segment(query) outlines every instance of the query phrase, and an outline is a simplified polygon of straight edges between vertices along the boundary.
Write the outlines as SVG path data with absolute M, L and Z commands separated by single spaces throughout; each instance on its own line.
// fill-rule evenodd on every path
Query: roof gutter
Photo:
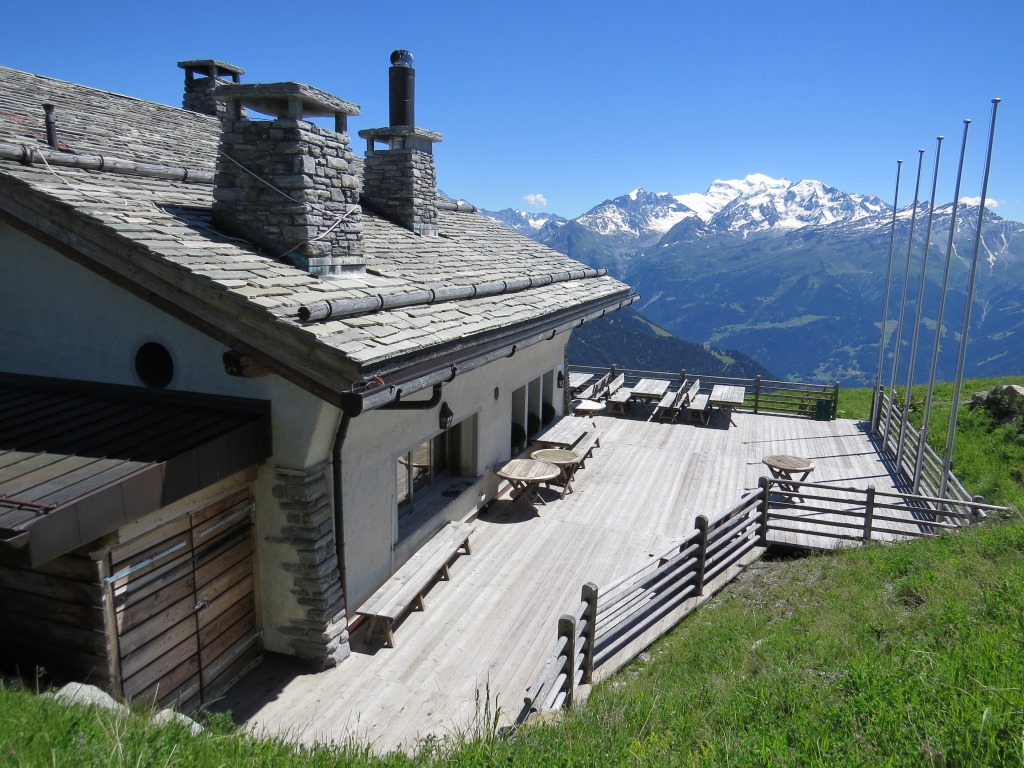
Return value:
M 583 268 L 578 270 L 568 270 L 560 272 L 512 279 L 420 290 L 402 293 L 315 302 L 298 308 L 298 317 L 301 322 L 316 322 L 368 313 L 447 302 L 509 294 L 565 281 L 588 279 L 605 276 L 608 269 Z
M 0 158 L 19 162 L 24 165 L 32 165 L 38 161 L 47 166 L 71 167 L 88 170 L 101 171 L 169 180 L 205 184 L 214 184 L 214 172 L 212 171 L 138 162 L 121 158 L 98 155 L 86 155 L 5 142 L 0 142 Z
M 633 294 L 606 302 L 601 306 L 539 331 L 531 329 L 490 344 L 474 347 L 460 355 L 452 355 L 444 362 L 435 360 L 423 365 L 412 365 L 389 372 L 382 372 L 356 383 L 351 389 L 339 393 L 343 412 L 354 418 L 366 411 L 387 407 L 408 395 L 429 387 L 451 382 L 456 376 L 482 367 L 498 359 L 512 357 L 517 351 L 554 338 L 557 334 L 580 327 L 583 323 L 629 305 L 640 298 L 639 294 Z

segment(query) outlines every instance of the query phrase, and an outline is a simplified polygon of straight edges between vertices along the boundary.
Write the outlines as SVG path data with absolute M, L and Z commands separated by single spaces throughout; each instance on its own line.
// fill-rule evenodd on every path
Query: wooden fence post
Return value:
M 697 580 L 698 594 L 703 596 L 704 590 L 704 585 L 705 569 L 707 550 L 708 524 L 708 520 L 706 516 L 701 515 L 696 518 L 695 525 L 699 533 L 698 546 Z
M 680 373 L 680 386 L 683 386 L 684 383 L 685 385 L 687 373 L 685 369 L 683 369 Z
M 971 516 L 969 524 L 976 524 L 982 520 L 981 514 L 977 507 L 973 507 L 971 510 Z M 985 502 L 984 496 L 978 495 L 972 495 L 971 502 L 975 504 L 981 504 Z
M 594 659 L 594 651 L 596 639 L 597 606 L 598 600 L 598 586 L 591 581 L 582 586 L 582 599 L 587 605 L 584 615 L 586 626 L 584 634 L 584 653 L 582 683 L 591 685 L 593 681 Z
M 609 381 L 613 381 L 617 376 L 617 367 L 614 363 L 610 367 L 610 376 Z
M 833 388 L 832 409 L 831 417 L 833 421 L 838 417 L 838 407 L 840 387 L 840 382 L 836 380 Z
M 765 476 L 760 476 L 758 483 L 760 490 L 759 514 L 760 518 L 759 525 L 760 525 L 759 546 L 766 547 L 767 542 L 769 503 L 770 482 L 769 478 Z
M 565 646 L 566 658 L 564 672 L 566 676 L 564 708 L 570 707 L 573 701 L 575 684 L 575 667 L 577 630 L 575 617 L 564 613 L 558 621 L 558 637 L 566 636 L 566 642 Z
M 876 488 L 872 485 L 866 489 L 865 510 L 865 520 L 863 537 L 865 541 L 871 540 Z
M 761 375 L 757 374 L 755 378 L 754 387 L 754 412 L 755 414 L 759 412 L 759 402 L 761 390 Z

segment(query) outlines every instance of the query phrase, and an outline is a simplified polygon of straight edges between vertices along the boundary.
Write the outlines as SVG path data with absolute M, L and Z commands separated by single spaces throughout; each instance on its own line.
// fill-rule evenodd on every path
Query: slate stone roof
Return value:
M 451 356 L 452 351 L 528 329 L 543 329 L 629 300 L 629 287 L 605 275 L 564 281 L 516 292 L 302 324 L 297 317 L 298 307 L 315 301 L 349 299 L 586 269 L 582 265 L 475 213 L 439 211 L 439 238 L 421 237 L 363 209 L 366 273 L 324 280 L 273 258 L 247 243 L 218 233 L 211 225 L 212 185 L 47 165 L 37 158 L 28 166 L 12 158 L 0 158 L 0 213 L 24 223 L 57 247 L 71 250 L 127 287 L 321 396 L 379 374 Z M 54 103 L 59 140 L 71 151 L 210 172 L 214 171 L 220 125 L 216 118 L 0 67 L 0 145 L 47 149 L 42 103 Z

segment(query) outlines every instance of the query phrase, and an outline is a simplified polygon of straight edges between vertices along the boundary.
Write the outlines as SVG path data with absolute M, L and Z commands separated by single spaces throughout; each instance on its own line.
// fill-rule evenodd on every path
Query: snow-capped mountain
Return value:
M 512 209 L 484 213 L 523 234 L 562 250 L 566 240 L 589 240 L 591 235 L 606 240 L 616 252 L 614 261 L 624 268 L 631 257 L 682 224 L 682 231 L 746 237 L 793 230 L 805 227 L 857 222 L 886 212 L 887 204 L 873 196 L 844 193 L 819 181 L 805 180 L 794 183 L 786 179 L 775 179 L 762 174 L 751 174 L 742 180 L 715 180 L 706 192 L 675 195 L 665 192 L 649 192 L 641 188 L 602 203 L 571 221 L 546 213 L 529 213 Z M 572 225 L 567 231 L 560 231 L 567 224 Z
M 707 223 L 710 228 L 742 237 L 766 233 L 775 234 L 811 226 L 818 227 L 841 223 L 850 223 L 876 216 L 889 208 L 884 202 L 873 196 L 847 194 L 818 181 L 806 180 L 794 183 L 784 179 L 776 180 L 761 176 L 747 176 L 743 190 L 710 217 Z M 714 199 L 719 200 L 724 196 L 712 184 L 712 190 L 719 193 Z M 724 186 L 732 185 L 736 182 L 715 182 Z
M 554 214 L 522 211 L 518 209 L 509 208 L 498 211 L 479 210 L 482 214 L 499 222 L 511 229 L 527 237 L 534 239 L 544 226 L 549 223 L 563 223 L 567 221 L 562 217 Z
M 601 203 L 574 220 L 549 222 L 524 234 L 591 265 L 607 268 L 644 295 L 636 310 L 651 321 L 685 339 L 745 353 L 786 378 L 863 386 L 873 382 L 893 218 L 893 208 L 875 196 L 846 193 L 815 180 L 792 181 L 755 174 L 736 180 L 716 180 L 705 192 L 676 195 L 638 190 Z M 967 365 L 967 375 L 984 376 L 1024 372 L 1024 347 L 1015 336 L 1024 336 L 1024 226 L 986 211 Z M 941 349 L 955 349 L 965 298 L 965 286 L 978 220 L 979 207 L 962 203 L 958 209 Z M 935 314 L 953 206 L 949 203 L 937 206 L 932 218 L 921 343 L 929 350 L 934 343 Z M 897 210 L 891 302 L 898 300 L 903 284 L 902 272 L 910 236 L 911 206 Z M 929 219 L 927 203 L 918 204 L 912 243 L 912 272 L 908 304 L 915 301 Z M 939 359 L 939 377 L 952 378 L 955 366 L 946 353 Z M 930 356 L 923 352 L 917 359 L 919 369 Z
M 663 234 L 684 219 L 697 216 L 695 211 L 666 192 L 652 193 L 639 188 L 625 195 L 603 202 L 575 220 L 579 224 L 595 233 L 603 236 L 620 235 L 640 239 L 653 234 Z

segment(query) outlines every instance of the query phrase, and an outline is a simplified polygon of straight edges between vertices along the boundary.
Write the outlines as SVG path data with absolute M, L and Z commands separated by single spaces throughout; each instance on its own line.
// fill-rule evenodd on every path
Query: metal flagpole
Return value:
M 885 282 L 885 294 L 883 308 L 878 360 L 873 398 L 877 401 L 877 407 L 872 409 L 872 431 L 877 432 L 881 401 L 879 396 L 882 388 L 883 369 L 887 335 L 886 333 L 890 299 L 895 230 L 897 217 L 900 179 L 902 160 L 898 160 L 893 208 L 888 256 L 888 263 Z
M 890 397 L 886 415 L 886 420 L 883 437 L 883 447 L 887 445 L 891 423 L 892 411 L 896 397 L 896 383 L 907 293 L 910 277 L 911 257 L 917 210 L 924 149 L 919 149 L 919 157 L 908 243 L 903 287 L 896 333 L 892 373 L 890 385 Z
M 903 411 L 897 450 L 896 463 L 897 468 L 901 465 L 909 417 L 912 388 L 923 310 L 927 265 L 930 247 L 930 238 L 934 216 L 938 174 L 943 136 L 938 136 L 937 141 L 928 217 L 916 304 L 915 313 L 905 394 L 905 406 Z M 917 487 L 916 475 L 912 481 L 915 491 Z
M 940 349 L 942 329 L 949 274 L 953 255 L 953 250 L 962 177 L 970 119 L 965 119 L 957 175 L 955 185 L 949 235 L 947 243 L 945 265 L 940 291 L 940 297 L 935 324 L 936 328 L 935 342 L 932 353 L 928 379 L 928 388 L 925 402 L 921 432 L 915 464 L 915 492 L 919 490 L 920 477 L 922 473 L 924 454 L 928 436 L 938 358 Z
M 956 429 L 958 410 L 969 331 L 971 314 L 982 231 L 990 172 L 997 112 L 1001 98 L 993 98 L 990 129 L 977 226 L 968 283 L 960 347 L 957 363 L 946 448 L 943 461 L 941 482 L 939 492 L 940 497 L 946 496 Z

